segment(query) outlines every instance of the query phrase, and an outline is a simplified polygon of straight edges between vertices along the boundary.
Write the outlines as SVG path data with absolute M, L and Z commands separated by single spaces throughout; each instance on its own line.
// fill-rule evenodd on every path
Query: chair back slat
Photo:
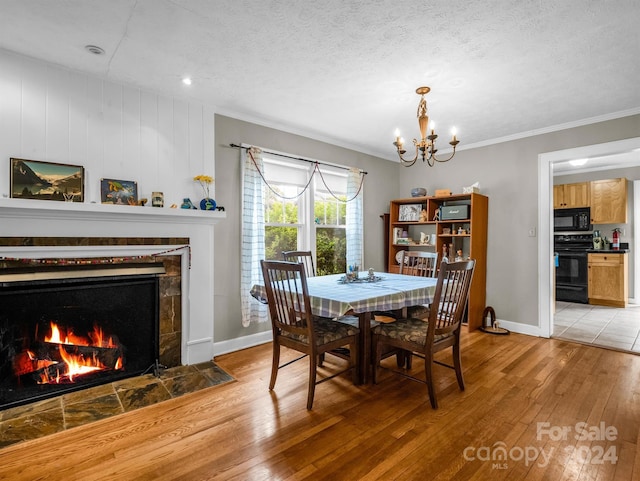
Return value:
M 413 251 L 402 251 L 399 274 L 427 277 L 437 277 L 437 264 L 438 254 L 433 252 Z
M 309 341 L 313 339 L 313 328 L 310 303 L 304 266 L 298 263 L 285 261 L 263 261 L 261 263 L 268 305 L 274 333 L 288 332 L 294 334 L 308 336 Z
M 305 273 L 307 277 L 314 277 L 316 273 L 313 261 L 312 251 L 282 251 L 283 260 L 292 262 L 301 263 L 305 266 Z
M 446 334 L 454 331 L 460 327 L 466 307 L 475 264 L 475 260 L 469 260 L 450 263 L 443 261 L 440 266 L 436 289 L 429 316 L 429 331 L 428 336 L 432 336 Z

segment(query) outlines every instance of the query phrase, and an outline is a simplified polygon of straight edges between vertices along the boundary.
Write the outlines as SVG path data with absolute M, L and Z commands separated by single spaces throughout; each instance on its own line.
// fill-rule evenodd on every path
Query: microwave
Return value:
M 590 221 L 590 207 L 585 207 L 582 208 L 554 209 L 554 232 L 579 231 L 589 231 L 593 229 Z

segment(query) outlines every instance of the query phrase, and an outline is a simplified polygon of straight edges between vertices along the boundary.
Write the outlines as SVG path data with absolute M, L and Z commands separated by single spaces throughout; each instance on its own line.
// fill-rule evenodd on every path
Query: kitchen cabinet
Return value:
M 622 307 L 627 307 L 628 301 L 628 262 L 626 253 L 588 253 L 588 292 L 589 304 Z
M 618 178 L 593 181 L 590 182 L 591 212 L 591 220 L 592 224 L 612 224 L 627 223 L 627 178 Z
M 486 306 L 486 263 L 488 216 L 488 197 L 477 193 L 438 197 L 416 197 L 392 200 L 390 206 L 388 241 L 388 272 L 399 273 L 398 259 L 400 250 L 431 250 L 440 254 L 438 264 L 442 261 L 444 248 L 450 261 L 455 259 L 457 250 L 462 250 L 463 258 L 473 258 L 476 262 L 469 298 L 469 306 L 467 320 L 468 329 L 473 330 L 482 326 L 484 310 Z M 440 219 L 441 207 L 453 207 L 458 213 L 449 212 L 455 219 Z M 426 242 L 420 242 L 422 237 Z
M 553 199 L 554 209 L 582 207 L 588 207 L 590 204 L 590 182 L 579 182 L 581 183 L 562 184 L 554 185 L 553 192 Z

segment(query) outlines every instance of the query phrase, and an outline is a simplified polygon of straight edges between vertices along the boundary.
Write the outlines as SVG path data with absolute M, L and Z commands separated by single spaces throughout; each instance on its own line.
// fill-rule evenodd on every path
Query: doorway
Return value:
M 545 337 L 551 337 L 554 333 L 554 317 L 555 313 L 554 292 L 554 278 L 555 270 L 553 254 L 553 233 L 552 218 L 553 208 L 552 201 L 554 165 L 572 160 L 579 159 L 620 155 L 640 151 L 640 137 L 630 139 L 540 154 L 538 166 L 539 176 L 538 192 L 539 206 L 538 237 L 539 269 L 538 285 L 539 299 L 539 320 L 540 336 Z M 634 235 L 632 248 L 634 252 L 639 252 L 639 246 L 638 236 Z M 636 254 L 634 269 L 636 279 L 640 268 L 638 256 Z M 583 315 L 596 316 L 603 313 L 592 313 L 584 312 Z M 639 282 L 634 282 L 634 286 L 637 292 Z M 586 305 L 590 310 L 597 306 Z M 568 306 L 558 305 L 562 310 Z M 634 190 L 634 197 L 638 193 Z

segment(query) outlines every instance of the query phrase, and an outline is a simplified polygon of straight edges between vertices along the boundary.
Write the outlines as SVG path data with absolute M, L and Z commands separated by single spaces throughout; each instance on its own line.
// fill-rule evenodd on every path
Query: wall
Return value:
M 217 201 L 225 206 L 227 215 L 224 225 L 217 228 L 215 233 L 216 257 L 215 284 L 216 288 L 215 309 L 215 337 L 216 343 L 241 337 L 264 333 L 271 328 L 268 324 L 252 325 L 247 328 L 242 328 L 240 312 L 240 153 L 238 149 L 229 147 L 230 143 L 254 145 L 267 149 L 352 167 L 356 167 L 368 172 L 364 186 L 364 267 L 384 270 L 383 222 L 379 215 L 389 211 L 389 201 L 397 196 L 398 165 L 389 161 L 303 137 L 223 116 L 217 115 L 215 120 Z M 229 347 L 220 347 L 223 351 L 233 349 L 233 343 L 229 343 Z
M 499 319 L 521 324 L 525 332 L 535 332 L 530 326 L 538 326 L 538 241 L 536 237 L 529 237 L 529 229 L 536 229 L 538 221 L 538 156 L 542 153 L 636 137 L 640 131 L 640 115 L 627 117 L 491 145 L 483 147 L 459 151 L 452 161 L 430 168 L 420 164 L 400 171 L 398 194 L 405 195 L 414 187 L 426 187 L 431 194 L 437 188 L 450 188 L 454 193 L 461 192 L 462 187 L 479 181 L 482 194 L 489 196 L 489 225 L 487 263 L 487 305 L 493 306 Z
M 165 192 L 165 204 L 181 203 L 183 197 L 203 198 L 192 176 L 202 173 L 213 175 L 215 170 L 213 145 L 214 114 L 212 109 L 203 105 L 174 98 L 167 98 L 139 89 L 99 79 L 0 50 L 0 196 L 9 195 L 9 158 L 13 157 L 85 166 L 85 202 L 100 202 L 100 178 L 108 178 L 138 181 L 138 196 L 150 199 L 152 190 Z

